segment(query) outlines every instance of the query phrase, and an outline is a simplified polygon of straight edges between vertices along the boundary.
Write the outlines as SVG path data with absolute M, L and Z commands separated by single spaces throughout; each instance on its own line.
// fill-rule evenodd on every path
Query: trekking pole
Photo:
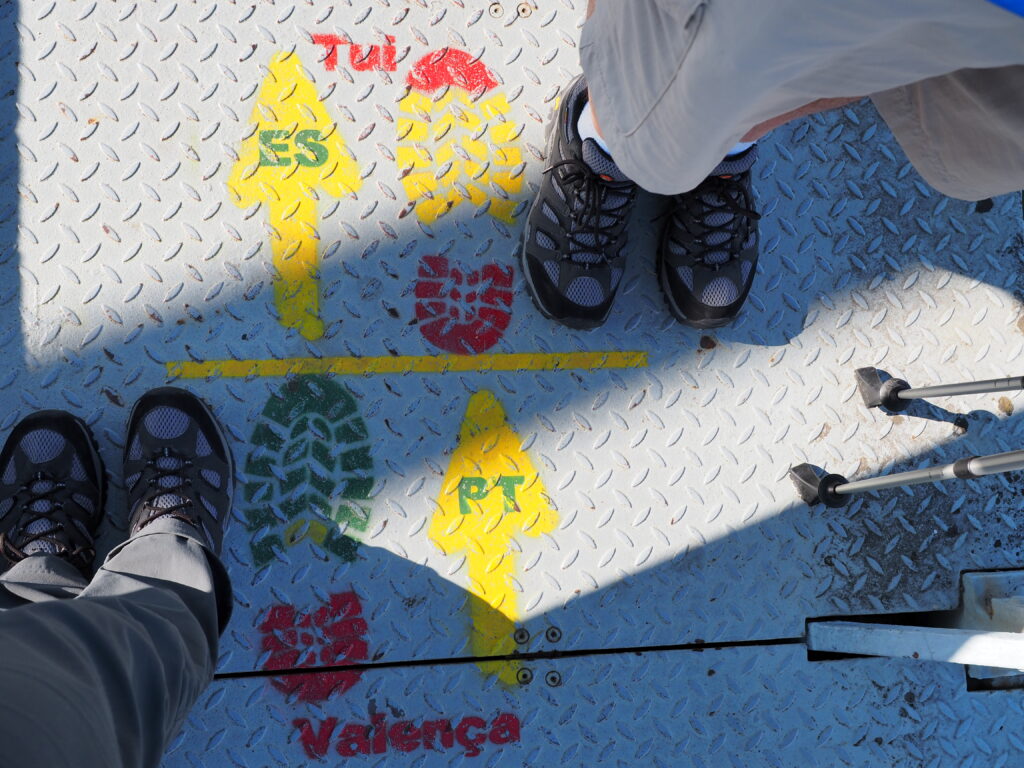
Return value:
M 970 479 L 1024 469 L 1024 449 L 993 455 L 965 458 L 949 464 L 850 481 L 840 474 L 828 474 L 820 478 L 810 464 L 801 464 L 792 468 L 789 474 L 797 488 L 800 498 L 810 506 L 819 502 L 829 507 L 840 507 L 848 503 L 853 495 L 870 491 L 957 479 Z
M 938 397 L 1024 390 L 1024 377 L 1014 377 L 914 388 L 905 380 L 894 378 L 883 381 L 877 368 L 867 367 L 855 371 L 859 391 L 867 407 L 883 407 L 890 411 L 899 412 L 907 409 L 913 400 Z

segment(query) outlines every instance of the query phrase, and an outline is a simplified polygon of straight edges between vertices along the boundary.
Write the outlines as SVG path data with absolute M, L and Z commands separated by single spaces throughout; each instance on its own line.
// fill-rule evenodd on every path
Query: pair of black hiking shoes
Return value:
M 104 513 L 106 476 L 95 439 L 85 422 L 65 411 L 49 410 L 31 414 L 14 427 L 0 453 L 0 571 L 34 555 L 53 554 L 66 560 L 88 578 L 95 558 L 95 535 Z M 156 520 L 171 517 L 193 526 L 211 551 L 220 552 L 224 522 L 230 511 L 234 480 L 232 457 L 224 433 L 205 402 L 183 389 L 163 387 L 146 392 L 136 403 L 129 418 L 123 460 L 123 477 L 127 497 L 129 535 L 134 535 Z
M 579 330 L 597 327 L 606 320 L 623 277 L 630 216 L 638 190 L 594 140 L 580 138 L 576 125 L 589 95 L 582 75 L 571 83 L 560 105 L 548 145 L 549 165 L 527 220 L 521 253 L 522 266 L 529 292 L 542 315 Z M 714 328 L 733 321 L 749 293 L 758 262 L 758 219 L 751 187 L 751 170 L 757 158 L 756 145 L 739 154 L 726 157 L 695 190 L 671 197 L 657 256 L 658 278 L 673 317 L 697 328 Z

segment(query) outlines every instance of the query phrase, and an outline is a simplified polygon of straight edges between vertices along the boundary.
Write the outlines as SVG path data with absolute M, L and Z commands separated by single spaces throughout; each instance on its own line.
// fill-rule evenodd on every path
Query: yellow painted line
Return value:
M 465 356 L 461 355 L 293 358 L 250 360 L 177 361 L 166 363 L 168 377 L 189 379 L 216 378 L 281 377 L 286 375 L 319 374 L 359 375 L 378 374 L 545 371 L 643 368 L 648 366 L 648 356 L 646 351 L 603 351 L 597 352 L 541 353 L 500 353 Z

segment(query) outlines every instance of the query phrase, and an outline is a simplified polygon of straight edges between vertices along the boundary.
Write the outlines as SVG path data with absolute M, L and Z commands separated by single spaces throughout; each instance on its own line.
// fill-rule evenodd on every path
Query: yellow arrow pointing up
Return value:
M 307 340 L 323 336 L 323 323 L 320 316 L 318 277 L 318 190 L 332 197 L 355 194 L 361 186 L 359 167 L 319 98 L 309 74 L 295 53 L 275 54 L 258 95 L 251 119 L 256 128 L 244 142 L 227 184 L 239 208 L 261 203 L 266 204 L 269 220 L 273 261 L 278 274 L 275 280 L 275 303 L 283 326 L 297 328 Z
M 430 526 L 430 537 L 448 556 L 465 551 L 472 599 L 467 602 L 472 625 L 471 646 L 475 656 L 505 655 L 515 650 L 513 634 L 519 615 L 513 580 L 519 548 L 512 539 L 519 534 L 535 537 L 554 530 L 558 520 L 530 457 L 521 449 L 522 441 L 508 424 L 502 406 L 491 392 L 481 391 L 471 397 L 460 432 L 459 441 L 444 478 L 439 502 Z M 486 662 L 478 665 L 485 674 L 492 674 L 508 684 L 515 684 L 518 665 L 512 662 Z

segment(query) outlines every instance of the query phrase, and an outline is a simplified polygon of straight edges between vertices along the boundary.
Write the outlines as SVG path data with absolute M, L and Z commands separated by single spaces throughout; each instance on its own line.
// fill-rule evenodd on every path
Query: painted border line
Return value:
M 166 363 L 168 377 L 188 379 L 215 378 L 283 377 L 289 375 L 318 374 L 358 375 L 424 373 L 505 372 L 621 369 L 648 367 L 647 351 L 602 351 L 597 352 L 539 353 L 496 353 L 471 356 L 453 355 L 257 359 L 248 360 L 176 361 Z

